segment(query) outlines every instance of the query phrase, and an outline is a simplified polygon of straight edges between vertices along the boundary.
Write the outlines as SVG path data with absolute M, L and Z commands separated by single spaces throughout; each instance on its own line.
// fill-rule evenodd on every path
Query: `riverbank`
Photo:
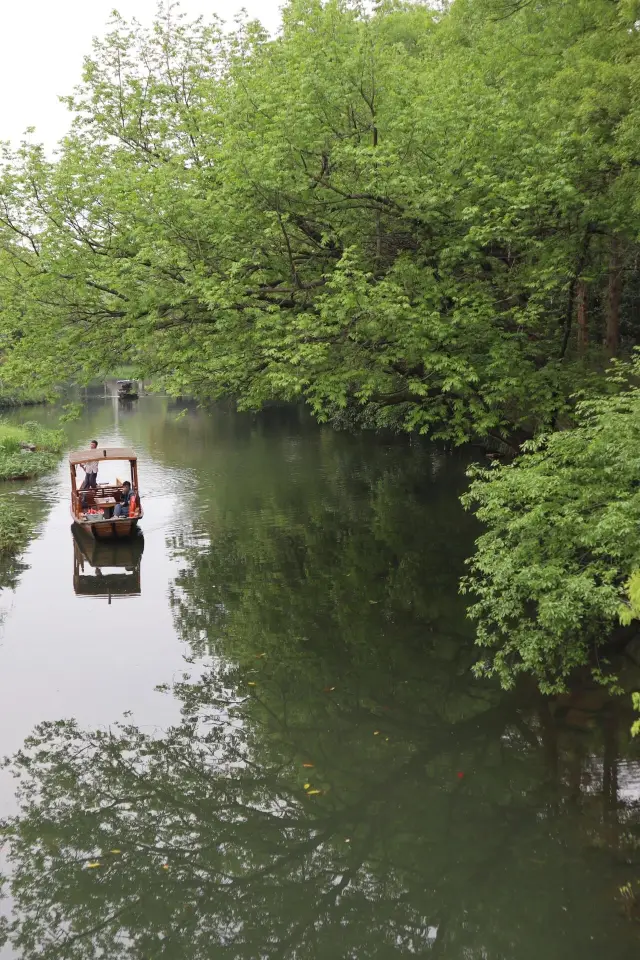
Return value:
M 47 429 L 32 421 L 19 425 L 11 425 L 0 421 L 0 480 L 8 483 L 37 478 L 47 473 L 56 466 L 64 445 L 64 435 L 62 431 Z M 33 525 L 28 514 L 12 495 L 14 489 L 8 486 L 6 492 L 0 493 L 0 554 L 11 554 L 23 549 L 30 537 Z
M 51 400 L 51 395 L 41 390 L 33 389 L 23 389 L 7 390 L 4 386 L 0 386 L 0 410 L 26 406 L 36 406 L 44 404 Z
M 10 481 L 32 479 L 42 475 L 55 466 L 64 445 L 64 436 L 62 431 L 47 429 L 34 422 L 27 422 L 18 426 L 5 423 L 0 420 L 0 481 Z

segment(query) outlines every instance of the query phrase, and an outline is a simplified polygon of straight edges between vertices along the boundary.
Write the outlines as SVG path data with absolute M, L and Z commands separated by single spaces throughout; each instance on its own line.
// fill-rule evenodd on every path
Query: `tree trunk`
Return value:
M 620 306 L 622 293 L 622 275 L 620 242 L 615 236 L 612 240 L 609 265 L 607 299 L 607 308 L 605 345 L 608 355 L 612 357 L 618 353 L 619 345 Z
M 588 319 L 588 303 L 587 286 L 585 280 L 579 280 L 576 297 L 577 301 L 578 346 L 578 351 L 580 355 L 584 355 L 587 351 L 589 342 Z
M 580 277 L 584 269 L 587 260 L 591 237 L 591 233 L 588 226 L 584 233 L 575 268 L 575 271 L 570 281 L 567 292 L 567 297 L 565 313 L 561 322 L 564 328 L 560 350 L 559 358 L 562 362 L 565 357 L 569 343 L 573 321 L 575 300 L 577 291 L 580 281 Z

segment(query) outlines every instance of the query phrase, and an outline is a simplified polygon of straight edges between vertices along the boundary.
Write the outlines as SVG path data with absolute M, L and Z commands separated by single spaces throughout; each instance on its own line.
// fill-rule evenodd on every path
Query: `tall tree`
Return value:
M 609 255 L 603 238 L 614 236 L 628 252 L 637 245 L 637 131 L 638 34 L 632 5 L 600 0 L 511 4 L 496 0 L 456 0 L 446 12 L 405 3 L 381 3 L 372 14 L 346 0 L 294 0 L 284 8 L 281 34 L 272 40 L 254 23 L 226 35 L 218 24 L 188 23 L 172 9 L 149 30 L 119 20 L 85 63 L 83 84 L 68 101 L 76 120 L 54 163 L 27 146 L 3 163 L 0 216 L 3 249 L 13 265 L 1 273 L 6 377 L 52 382 L 59 374 L 61 357 L 70 376 L 82 379 L 125 358 L 174 393 L 235 397 L 248 408 L 272 398 L 305 398 L 317 416 L 432 433 L 459 442 L 470 437 L 537 431 L 571 408 L 570 394 L 593 379 L 578 358 L 579 325 L 575 322 L 580 282 L 594 278 L 593 307 L 614 321 L 607 292 Z M 623 258 L 635 277 L 635 255 Z

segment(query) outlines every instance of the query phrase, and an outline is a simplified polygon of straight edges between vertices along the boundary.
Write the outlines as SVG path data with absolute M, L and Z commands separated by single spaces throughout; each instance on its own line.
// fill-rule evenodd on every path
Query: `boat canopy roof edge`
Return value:
M 120 460 L 137 461 L 137 455 L 131 448 L 119 447 L 99 447 L 97 448 L 71 452 L 69 455 L 69 464 L 74 465 L 84 463 L 88 461 L 103 460 Z

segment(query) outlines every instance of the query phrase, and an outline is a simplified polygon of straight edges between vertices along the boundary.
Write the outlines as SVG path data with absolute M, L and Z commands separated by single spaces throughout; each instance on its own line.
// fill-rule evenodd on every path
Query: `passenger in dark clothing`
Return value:
M 124 481 L 121 490 L 121 500 L 115 505 L 113 516 L 114 518 L 123 517 L 127 517 L 129 514 L 129 508 L 131 497 L 135 495 L 131 489 L 131 485 L 129 481 Z

